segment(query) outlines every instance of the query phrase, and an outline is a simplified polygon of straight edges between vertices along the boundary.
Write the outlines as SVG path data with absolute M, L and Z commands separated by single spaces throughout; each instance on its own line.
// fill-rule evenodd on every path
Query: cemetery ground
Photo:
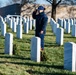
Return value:
M 11 55 L 4 54 L 4 43 L 5 39 L 4 37 L 0 35 L 0 75 L 76 75 L 76 73 L 75 72 L 67 71 L 69 70 L 64 70 L 64 45 L 62 46 L 58 46 L 56 43 L 56 37 L 52 32 L 50 25 L 48 23 L 47 27 L 45 39 L 45 50 L 47 54 L 48 58 L 48 60 L 46 61 L 42 61 L 39 63 L 32 61 L 31 62 L 30 56 L 31 50 L 30 52 L 31 39 L 34 35 L 34 30 L 30 31 L 28 34 L 24 34 L 23 32 L 23 38 L 21 39 L 17 39 L 16 37 L 16 33 L 13 33 L 14 35 L 14 44 L 16 44 L 17 49 L 14 55 L 10 56 Z M 75 42 L 76 44 L 76 38 L 72 37 L 71 34 L 71 33 L 69 34 L 65 34 L 64 37 L 64 43 L 67 42 Z M 10 30 L 8 26 L 7 29 L 8 27 L 7 31 L 12 33 L 12 32 L 11 28 Z

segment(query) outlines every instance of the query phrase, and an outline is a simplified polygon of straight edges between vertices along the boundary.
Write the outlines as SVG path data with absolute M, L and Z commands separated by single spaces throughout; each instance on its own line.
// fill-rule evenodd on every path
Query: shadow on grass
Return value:
M 58 47 L 61 46 L 55 43 L 47 43 L 46 42 L 45 47 Z
M 48 64 L 38 64 L 38 63 L 30 63 L 30 62 L 8 62 L 8 61 L 0 61 L 0 63 L 11 63 L 11 64 L 18 64 L 19 65 L 35 66 L 35 67 L 46 67 L 47 68 L 63 69 L 63 66 L 60 66 L 60 65 L 50 65 L 50 64 L 48 65 Z M 29 59 L 30 60 L 29 58 L 26 58 L 26 59 Z M 21 58 L 22 59 L 22 58 Z M 24 59 L 25 59 L 25 58 Z
M 3 63 L 1 64 L 5 63 L 4 64 L 7 63 L 15 64 L 20 65 L 24 65 L 32 67 L 34 66 L 35 67 L 39 67 L 50 68 L 57 69 L 62 70 L 60 69 L 64 70 L 63 66 L 61 65 L 52 65 L 48 64 L 50 65 L 46 64 L 36 63 L 24 62 L 12 62 L 4 61 L 0 61 L 0 63 Z M 31 69 L 29 69 L 25 71 L 28 72 L 28 73 L 33 75 L 34 74 L 35 74 L 38 75 L 36 74 L 41 75 L 67 75 L 69 74 L 57 73 L 52 72 L 44 71 L 46 72 L 35 71 Z
M 47 34 L 44 36 L 56 36 L 54 34 L 50 35 L 52 34 Z
M 5 48 L 0 48 L 0 49 L 4 49 Z
M 0 53 L 2 55 L 5 53 L 1 52 Z
M 30 36 L 32 35 L 33 36 L 36 34 L 32 33 L 28 33 L 30 34 L 25 34 Z
M 35 71 L 34 71 L 30 69 L 31 70 L 26 70 L 26 72 L 28 72 L 30 74 L 34 74 L 38 75 L 36 74 L 41 75 L 69 75 L 65 73 L 60 73 L 54 72 L 56 73 L 52 72 L 46 73 Z M 70 75 L 71 75 L 71 74 L 70 73 Z
M 64 36 L 64 38 L 76 38 L 76 37 L 70 36 Z
M 26 43 L 30 43 L 31 39 L 22 38 L 24 39 L 13 38 L 18 42 Z
M 38 67 L 37 66 L 41 67 L 52 68 L 59 69 L 63 69 L 63 66 L 56 65 L 52 65 L 48 64 L 50 65 L 45 64 L 41 64 L 29 63 L 25 63 L 25 65 L 34 66 Z
M 1 35 L 0 36 L 1 39 L 5 39 L 5 37 Z
M 26 58 L 21 56 L 2 56 L 0 55 L 0 58 L 4 58 L 13 59 L 17 59 L 26 60 L 30 60 L 30 58 Z M 0 53 L 1 54 L 5 54 L 4 53 Z

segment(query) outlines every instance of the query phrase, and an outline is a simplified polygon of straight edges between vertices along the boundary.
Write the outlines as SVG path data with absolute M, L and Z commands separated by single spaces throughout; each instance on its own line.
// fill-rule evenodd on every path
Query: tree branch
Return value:
M 52 3 L 52 1 L 50 0 L 45 0 L 48 1 L 51 5 Z
M 59 2 L 55 5 L 58 6 L 61 2 L 63 0 L 57 1 Z

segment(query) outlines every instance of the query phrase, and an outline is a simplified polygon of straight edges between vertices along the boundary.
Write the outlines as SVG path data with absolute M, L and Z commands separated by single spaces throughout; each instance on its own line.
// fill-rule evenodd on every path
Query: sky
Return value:
M 0 0 L 0 7 L 5 7 L 5 6 L 13 4 L 12 0 Z
M 34 3 L 39 4 L 51 4 L 45 0 L 36 0 L 36 2 Z
M 0 7 L 3 7 L 7 5 L 8 3 L 9 5 L 9 0 L 0 0 Z M 11 1 L 12 0 L 10 0 L 10 1 Z

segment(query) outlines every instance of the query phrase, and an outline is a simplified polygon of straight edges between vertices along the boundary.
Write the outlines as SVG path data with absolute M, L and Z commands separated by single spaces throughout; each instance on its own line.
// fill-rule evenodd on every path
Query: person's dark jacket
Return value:
M 45 34 L 46 31 L 46 27 L 48 19 L 48 18 L 44 12 L 40 13 L 37 15 L 36 16 L 36 12 L 33 12 L 32 16 L 35 20 L 36 18 L 36 34 L 38 34 L 42 31 L 44 31 Z

